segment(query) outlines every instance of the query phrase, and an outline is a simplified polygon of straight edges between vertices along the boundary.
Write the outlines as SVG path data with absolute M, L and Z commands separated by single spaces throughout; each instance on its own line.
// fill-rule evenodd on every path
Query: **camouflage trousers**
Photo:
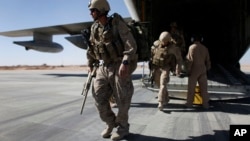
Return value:
M 162 102 L 163 103 L 168 102 L 169 98 L 167 87 L 167 85 L 169 81 L 170 80 L 169 75 L 170 70 L 167 68 L 158 68 L 158 67 L 154 69 L 154 78 L 155 84 L 159 87 L 158 98 L 158 102 Z
M 120 65 L 120 63 L 116 63 L 106 66 L 100 66 L 97 70 L 96 77 L 93 82 L 92 93 L 95 100 L 95 104 L 99 113 L 101 120 L 105 122 L 108 125 L 113 126 L 118 124 L 126 128 L 127 127 L 128 129 L 128 117 L 129 119 L 128 113 L 130 106 L 132 97 L 134 90 L 131 75 L 129 77 L 125 78 L 121 78 L 118 76 L 118 72 Z M 114 113 L 110 105 L 109 101 L 112 95 L 114 96 L 117 104 L 118 112 L 117 114 Z

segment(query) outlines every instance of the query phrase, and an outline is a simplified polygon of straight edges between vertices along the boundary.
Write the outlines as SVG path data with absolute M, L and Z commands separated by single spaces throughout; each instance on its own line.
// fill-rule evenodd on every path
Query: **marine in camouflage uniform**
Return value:
M 159 110 L 163 110 L 163 106 L 169 102 L 168 90 L 167 89 L 167 84 L 170 80 L 169 74 L 171 69 L 175 68 L 176 64 L 183 60 L 182 59 L 182 58 L 179 50 L 172 41 L 172 38 L 169 32 L 163 31 L 165 32 L 162 32 L 159 38 L 159 40 L 157 40 L 153 43 L 151 55 L 151 59 L 153 72 L 153 77 L 156 85 L 159 87 L 158 98 L 159 105 L 158 106 Z
M 176 22 L 172 22 L 170 25 L 171 29 L 170 30 L 171 35 L 174 41 L 174 42 L 178 48 L 179 48 L 181 53 L 182 59 L 185 59 L 186 51 L 186 47 L 185 47 L 186 45 L 183 33 L 183 31 L 179 29 L 177 24 Z M 176 66 L 175 70 L 173 72 L 174 75 L 180 76 L 181 72 L 181 71 L 185 71 L 186 70 L 182 70 L 182 65 L 185 65 L 183 61 L 178 64 Z
M 135 69 L 137 64 L 137 57 L 135 53 L 137 48 L 135 40 L 132 35 L 127 26 L 120 15 L 115 14 L 109 18 L 107 15 L 110 9 L 109 4 L 106 0 L 92 0 L 90 2 L 89 9 L 94 20 L 94 22 L 91 27 L 90 41 L 91 45 L 87 50 L 87 55 L 89 71 L 93 69 L 94 64 L 100 62 L 100 65 L 97 70 L 95 78 L 93 82 L 92 93 L 95 100 L 95 104 L 99 113 L 101 120 L 105 122 L 108 127 L 101 133 L 102 137 L 107 138 L 111 136 L 111 140 L 118 140 L 129 134 L 129 125 L 128 121 L 129 117 L 128 112 L 129 110 L 134 89 L 132 81 L 132 73 Z M 113 94 L 117 104 L 118 112 L 116 115 L 112 110 L 109 101 Z M 112 133 L 113 128 L 117 128 L 116 133 Z
M 192 107 L 192 106 L 194 99 L 196 83 L 198 82 L 200 89 L 201 96 L 203 100 L 202 104 L 205 109 L 208 109 L 209 107 L 209 95 L 207 91 L 207 72 L 211 67 L 211 65 L 209 53 L 207 48 L 201 43 L 202 39 L 203 38 L 199 35 L 194 35 L 194 37 L 192 37 L 192 41 L 193 43 L 194 44 L 190 45 L 188 53 L 186 57 L 188 61 L 188 87 L 187 101 L 186 106 L 188 107 Z

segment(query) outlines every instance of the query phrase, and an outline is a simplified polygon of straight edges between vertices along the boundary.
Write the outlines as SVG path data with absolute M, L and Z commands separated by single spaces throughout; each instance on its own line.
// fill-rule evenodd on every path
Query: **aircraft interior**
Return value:
M 145 22 L 145 26 L 148 26 L 148 34 L 151 35 L 151 41 L 157 40 L 161 32 L 165 30 L 169 31 L 170 23 L 174 21 L 178 24 L 179 28 L 183 29 L 186 45 L 186 51 L 191 43 L 190 39 L 192 34 L 201 34 L 204 38 L 204 42 L 210 53 L 213 71 L 218 71 L 218 70 L 224 74 L 233 74 L 236 79 L 239 79 L 240 83 L 249 84 L 249 80 L 245 79 L 241 71 L 239 71 L 240 66 L 239 62 L 241 58 L 248 49 L 250 44 L 250 3 L 246 0 L 175 0 L 136 0 L 134 2 L 140 21 Z M 237 84 L 239 82 L 232 82 L 233 84 Z M 217 74 L 213 72 L 211 75 Z

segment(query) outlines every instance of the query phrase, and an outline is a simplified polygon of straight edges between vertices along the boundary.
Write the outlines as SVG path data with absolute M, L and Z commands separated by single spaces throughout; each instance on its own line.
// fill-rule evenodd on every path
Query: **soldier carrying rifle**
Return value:
M 110 9 L 109 3 L 105 0 L 91 0 L 88 7 L 91 15 L 94 20 L 94 22 L 91 27 L 90 40 L 90 45 L 87 50 L 88 70 L 90 72 L 94 71 L 94 65 L 96 62 L 100 62 L 100 64 L 96 71 L 96 75 L 92 87 L 92 94 L 94 98 L 96 106 L 100 116 L 101 120 L 105 122 L 107 126 L 105 130 L 101 134 L 103 138 L 111 137 L 112 140 L 119 140 L 123 138 L 129 134 L 129 125 L 128 121 L 129 117 L 128 114 L 134 89 L 132 81 L 132 73 L 135 69 L 137 64 L 136 48 L 137 50 L 136 42 L 127 25 L 118 13 L 114 14 L 114 16 L 110 17 L 107 16 Z M 116 115 L 112 110 L 109 101 L 113 94 L 117 103 L 118 112 Z M 117 128 L 116 132 L 112 133 L 113 128 Z

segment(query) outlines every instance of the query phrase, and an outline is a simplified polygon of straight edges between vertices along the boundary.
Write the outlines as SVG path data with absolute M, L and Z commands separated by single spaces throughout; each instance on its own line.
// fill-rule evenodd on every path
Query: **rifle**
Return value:
M 81 95 L 85 96 L 83 98 L 83 103 L 81 109 L 81 113 L 80 113 L 82 116 L 83 109 L 86 101 L 87 95 L 91 85 L 92 79 L 94 76 L 95 78 L 97 67 L 98 66 L 94 66 L 93 70 L 90 72 L 88 72 L 88 75 L 87 80 L 84 84 L 84 85 Z

